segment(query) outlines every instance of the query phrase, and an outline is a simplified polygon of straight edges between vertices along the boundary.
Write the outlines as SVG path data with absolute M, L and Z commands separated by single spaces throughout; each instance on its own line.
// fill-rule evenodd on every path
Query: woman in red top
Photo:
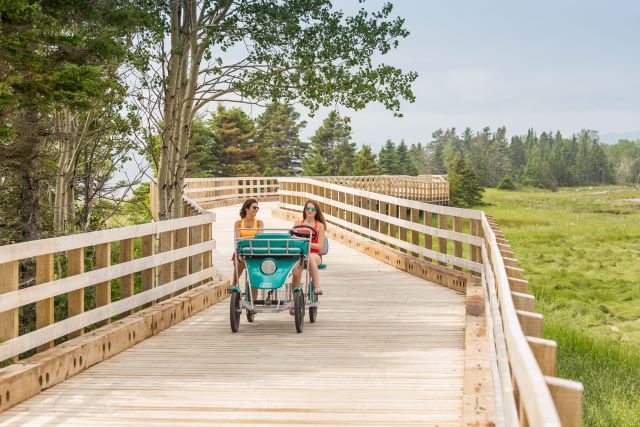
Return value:
M 294 226 L 305 225 L 316 229 L 316 238 L 311 241 L 311 245 L 309 261 L 309 269 L 314 285 L 315 295 L 322 295 L 323 291 L 320 287 L 318 266 L 321 264 L 322 260 L 320 253 L 322 251 L 325 239 L 326 223 L 318 202 L 314 200 L 307 200 L 302 213 L 303 219 L 295 222 Z M 300 282 L 304 266 L 298 265 L 293 273 L 293 288 L 297 287 Z

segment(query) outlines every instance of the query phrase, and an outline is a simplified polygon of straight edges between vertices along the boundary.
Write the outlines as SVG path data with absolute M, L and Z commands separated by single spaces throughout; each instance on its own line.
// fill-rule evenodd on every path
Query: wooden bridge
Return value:
M 398 177 L 266 178 L 187 179 L 184 201 L 185 218 L 0 247 L 0 359 L 11 363 L 0 371 L 0 425 L 357 425 L 580 426 L 582 415 L 582 385 L 555 377 L 556 343 L 542 338 L 542 316 L 533 312 L 534 297 L 527 293 L 528 284 L 497 224 L 480 211 L 445 207 L 447 199 L 441 179 Z M 231 271 L 232 232 L 240 201 L 253 196 L 261 201 L 260 216 L 269 227 L 290 226 L 307 198 L 319 200 L 328 221 L 332 248 L 326 259 L 329 268 L 321 273 L 324 291 L 317 320 L 298 335 L 289 314 L 258 315 L 254 323 L 242 323 L 238 334 L 230 333 L 226 292 Z M 19 310 L 36 310 L 36 330 L 20 332 Z M 21 288 L 31 265 L 36 285 Z

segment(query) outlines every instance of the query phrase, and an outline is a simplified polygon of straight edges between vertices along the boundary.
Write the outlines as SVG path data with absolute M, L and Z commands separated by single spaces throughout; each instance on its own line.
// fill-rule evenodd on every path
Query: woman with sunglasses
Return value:
M 258 200 L 251 198 L 245 201 L 242 206 L 240 212 L 240 218 L 242 219 L 236 221 L 234 227 L 234 239 L 242 238 L 253 237 L 263 229 L 264 229 L 264 223 L 256 218 L 259 209 Z M 232 257 L 232 261 L 238 265 L 234 269 L 234 274 L 232 286 L 233 287 L 237 286 L 239 278 L 245 268 L 245 262 L 239 259 L 235 251 Z M 258 289 L 252 289 L 253 300 L 255 301 Z
M 318 202 L 314 200 L 307 200 L 302 212 L 303 219 L 295 222 L 294 226 L 299 226 L 304 225 L 314 228 L 316 232 L 315 237 L 311 242 L 310 256 L 308 266 L 314 285 L 315 295 L 322 295 L 324 291 L 320 288 L 319 271 L 318 267 L 322 261 L 321 252 L 325 241 L 326 223 Z M 303 265 L 299 265 L 294 271 L 293 276 L 293 288 L 299 285 L 304 267 Z M 303 232 L 304 228 L 297 231 Z

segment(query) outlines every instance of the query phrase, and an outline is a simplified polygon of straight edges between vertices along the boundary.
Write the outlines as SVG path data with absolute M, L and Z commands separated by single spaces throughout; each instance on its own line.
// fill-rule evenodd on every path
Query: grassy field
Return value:
M 585 388 L 585 426 L 640 426 L 640 203 L 626 200 L 640 197 L 640 191 L 627 187 L 590 187 L 563 189 L 555 193 L 531 189 L 519 191 L 487 190 L 483 209 L 496 219 L 512 247 L 537 299 L 537 310 L 545 315 L 545 336 L 559 342 L 559 376 L 584 382 Z

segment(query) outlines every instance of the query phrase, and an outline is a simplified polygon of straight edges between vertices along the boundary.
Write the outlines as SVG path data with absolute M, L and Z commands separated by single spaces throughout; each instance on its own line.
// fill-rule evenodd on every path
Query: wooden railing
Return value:
M 71 338 L 81 335 L 85 328 L 108 323 L 113 316 L 127 313 L 192 286 L 209 281 L 216 273 L 211 264 L 211 251 L 216 247 L 211 232 L 215 214 L 207 213 L 178 219 L 21 243 L 2 247 L 0 253 L 0 319 L 3 341 L 0 345 L 0 360 L 12 358 L 35 348 L 42 350 L 52 347 L 56 339 L 67 336 Z M 35 304 L 36 330 L 19 336 L 18 313 L 20 308 Z M 18 289 L 20 264 L 35 262 L 35 285 Z M 54 322 L 55 297 L 66 294 L 66 319 Z M 95 288 L 95 308 L 85 312 L 85 289 Z M 112 289 L 119 289 L 119 300 L 112 301 Z M 114 280 L 120 281 L 118 288 L 111 288 Z M 119 259 L 119 263 L 111 265 L 113 259 Z M 140 285 L 137 293 L 135 288 L 137 281 Z M 111 252 L 117 246 L 117 252 Z
M 482 212 L 474 210 L 446 207 L 359 189 L 309 178 L 280 178 L 280 208 L 292 211 L 300 210 L 307 198 L 313 198 L 319 202 L 328 221 L 338 227 L 369 238 L 405 253 L 410 253 L 422 259 L 437 261 L 441 266 L 480 273 L 482 269 L 481 248 L 482 242 L 480 222 L 482 218 Z
M 485 389 L 492 385 L 497 425 L 516 426 L 580 426 L 582 418 L 582 384 L 555 378 L 556 343 L 542 338 L 542 316 L 533 312 L 534 298 L 527 293 L 526 282 L 503 235 L 497 229 L 497 225 L 481 211 L 453 208 L 418 202 L 313 179 L 280 178 L 280 215 L 291 218 L 300 216 L 306 199 L 315 199 L 319 202 L 332 231 L 337 228 L 369 242 L 360 245 L 361 250 L 373 256 L 386 251 L 375 247 L 381 245 L 394 250 L 395 254 L 384 254 L 385 260 L 412 273 L 470 294 L 474 289 L 468 273 L 481 275 L 482 282 L 479 297 L 486 315 L 486 328 L 481 328 L 486 337 L 490 352 L 492 384 L 480 387 L 479 372 L 473 372 L 476 377 L 475 389 Z M 446 282 L 443 267 L 457 272 L 468 277 Z M 473 346 L 482 344 L 476 337 Z M 468 394 L 474 394 L 474 389 L 469 389 Z
M 312 177 L 321 181 L 377 193 L 389 195 L 405 199 L 437 204 L 447 205 L 449 202 L 449 184 L 443 176 L 439 175 L 423 175 L 416 177 L 411 176 L 389 175 L 374 175 L 370 176 L 349 176 L 327 177 Z
M 203 209 L 210 209 L 216 207 L 232 204 L 240 203 L 248 198 L 256 198 L 260 200 L 276 200 L 278 187 L 278 178 L 272 177 L 236 177 L 234 178 L 186 178 L 185 184 L 184 194 L 189 200 Z

